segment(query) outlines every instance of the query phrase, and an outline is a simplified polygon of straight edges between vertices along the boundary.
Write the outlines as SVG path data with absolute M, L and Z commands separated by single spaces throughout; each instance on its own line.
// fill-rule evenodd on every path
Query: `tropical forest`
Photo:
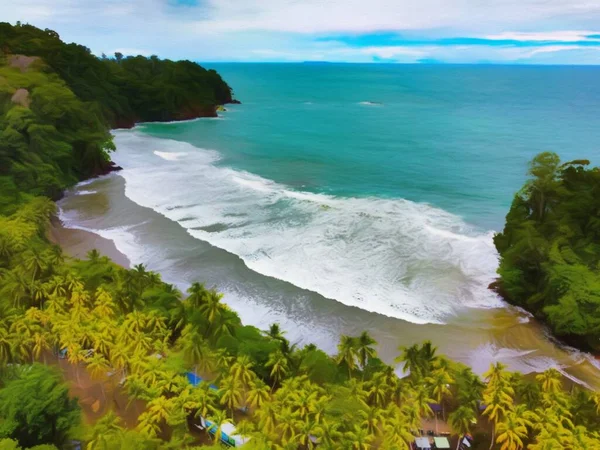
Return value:
M 37 449 L 135 450 L 140 449 L 221 448 L 236 428 L 227 445 L 249 449 L 411 449 L 417 437 L 439 427 L 455 448 L 518 450 L 600 449 L 600 394 L 570 381 L 556 368 L 528 375 L 509 371 L 503 363 L 493 363 L 482 376 L 439 353 L 430 341 L 399 347 L 396 360 L 384 362 L 378 357 L 376 340 L 367 333 L 341 337 L 335 354 L 329 354 L 311 344 L 302 347 L 290 341 L 277 323 L 264 330 L 244 324 L 219 292 L 198 280 L 182 292 L 142 264 L 124 268 L 94 250 L 83 259 L 71 258 L 50 239 L 49 230 L 56 218 L 56 203 L 66 188 L 111 170 L 112 129 L 144 121 L 173 120 L 212 115 L 218 106 L 232 101 L 232 91 L 219 74 L 188 61 L 175 62 L 154 57 L 95 56 L 84 46 L 63 43 L 56 32 L 21 24 L 0 23 L 0 450 Z M 497 287 L 509 301 L 540 315 L 557 334 L 588 348 L 600 349 L 600 172 L 585 161 L 560 162 L 555 154 L 544 153 L 531 162 L 531 178 L 515 198 L 504 230 L 495 240 L 502 259 Z

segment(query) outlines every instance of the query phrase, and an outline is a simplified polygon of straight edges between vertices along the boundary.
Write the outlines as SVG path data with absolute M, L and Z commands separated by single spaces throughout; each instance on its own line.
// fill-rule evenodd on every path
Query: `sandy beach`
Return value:
M 127 257 L 117 249 L 113 241 L 102 237 L 94 233 L 88 231 L 72 228 L 66 228 L 59 218 L 55 217 L 51 220 L 51 225 L 48 238 L 53 242 L 61 246 L 66 254 L 71 257 L 81 259 L 85 259 L 88 252 L 94 249 L 98 250 L 101 254 L 110 258 L 116 263 L 127 268 L 131 267 L 131 263 Z

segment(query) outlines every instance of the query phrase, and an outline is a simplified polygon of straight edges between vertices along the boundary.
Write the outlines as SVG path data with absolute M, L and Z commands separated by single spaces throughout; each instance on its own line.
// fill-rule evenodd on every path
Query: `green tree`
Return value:
M 62 382 L 59 374 L 52 369 L 42 365 L 35 364 L 23 369 L 17 379 L 10 381 L 0 392 L 0 416 L 3 420 L 0 426 L 0 434 L 18 441 L 21 446 L 28 447 L 44 444 L 53 444 L 57 446 L 62 446 L 74 428 L 79 425 L 80 417 L 80 412 L 77 400 L 69 398 L 68 389 Z

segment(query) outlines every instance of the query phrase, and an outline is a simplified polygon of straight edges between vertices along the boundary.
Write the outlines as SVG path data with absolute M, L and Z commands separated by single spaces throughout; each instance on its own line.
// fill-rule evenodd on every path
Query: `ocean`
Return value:
M 590 383 L 597 379 L 597 364 L 586 356 L 560 346 L 547 337 L 547 331 L 524 312 L 508 306 L 486 287 L 494 280 L 498 257 L 493 245 L 493 234 L 501 229 L 513 196 L 525 182 L 528 161 L 540 151 L 555 151 L 564 160 L 587 158 L 599 163 L 600 67 L 306 64 L 214 64 L 243 104 L 227 106 L 219 118 L 173 123 L 140 124 L 133 130 L 115 130 L 115 161 L 124 171 L 79 186 L 61 202 L 61 216 L 66 225 L 91 230 L 111 239 L 133 263 L 143 262 L 183 289 L 196 279 L 218 287 L 245 322 L 264 328 L 278 320 L 294 342 L 315 342 L 333 353 L 340 334 L 356 334 L 366 328 L 380 341 L 380 353 L 390 362 L 399 346 L 430 339 L 443 351 L 480 371 L 497 358 L 526 373 L 558 364 L 566 375 Z

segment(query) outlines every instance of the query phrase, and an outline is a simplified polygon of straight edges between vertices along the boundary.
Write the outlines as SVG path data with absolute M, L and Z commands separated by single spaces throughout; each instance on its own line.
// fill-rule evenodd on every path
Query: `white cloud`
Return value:
M 322 42 L 318 38 L 338 33 L 359 34 L 365 32 L 392 31 L 421 38 L 483 36 L 488 39 L 501 40 L 575 42 L 596 31 L 577 31 L 597 29 L 600 19 L 600 0 L 433 0 L 258 0 L 199 0 L 199 6 L 174 7 L 173 0 L 0 0 L 1 20 L 29 22 L 39 27 L 56 29 L 64 40 L 78 42 L 89 47 L 96 53 L 113 53 L 117 48 L 128 54 L 156 54 L 163 57 L 193 59 L 203 61 L 277 61 L 329 60 L 366 62 L 381 59 L 408 62 L 430 59 L 453 62 L 493 61 L 500 62 L 535 60 L 541 56 L 562 58 L 570 52 L 579 57 L 582 63 L 600 63 L 598 52 L 593 49 L 583 50 L 576 47 L 543 50 L 482 46 L 437 46 L 433 45 L 407 46 L 402 45 L 357 47 L 334 41 Z
M 568 31 L 531 32 L 504 32 L 492 35 L 485 36 L 486 39 L 495 40 L 505 40 L 528 41 L 553 41 L 570 42 L 585 41 L 591 35 L 600 35 L 600 31 L 593 31 L 572 30 Z

